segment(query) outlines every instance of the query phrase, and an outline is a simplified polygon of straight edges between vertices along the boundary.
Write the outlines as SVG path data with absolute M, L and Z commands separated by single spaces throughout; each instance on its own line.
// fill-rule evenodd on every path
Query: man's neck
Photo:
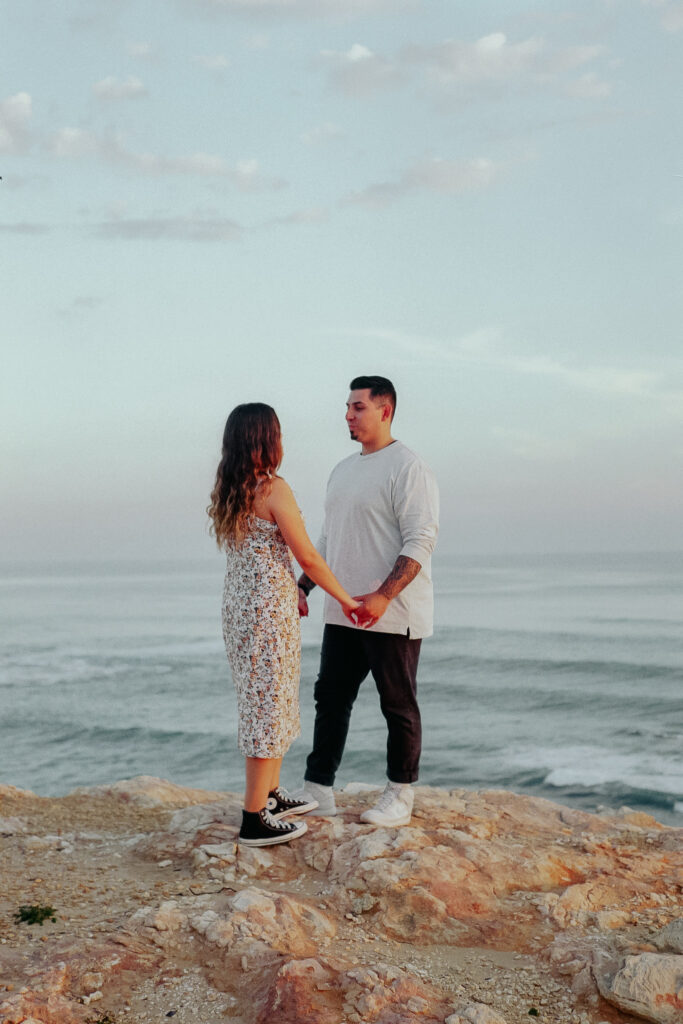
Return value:
M 381 450 L 386 447 L 394 443 L 395 440 L 390 435 L 379 439 L 376 443 L 369 442 L 363 443 L 361 453 L 363 455 L 371 454 Z

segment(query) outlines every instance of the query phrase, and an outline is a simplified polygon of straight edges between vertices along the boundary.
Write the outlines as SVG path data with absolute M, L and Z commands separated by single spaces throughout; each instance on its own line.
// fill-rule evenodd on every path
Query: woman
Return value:
M 236 406 L 225 425 L 221 458 L 208 512 L 212 522 L 211 530 L 227 557 L 222 613 L 224 640 L 238 699 L 238 745 L 246 760 L 246 787 L 239 843 L 262 847 L 301 836 L 306 830 L 306 823 L 283 820 L 289 815 L 302 814 L 317 807 L 316 801 L 295 800 L 279 784 L 282 756 L 300 733 L 299 711 L 300 635 L 297 586 L 291 561 L 291 551 L 304 572 L 340 603 L 348 618 L 359 605 L 345 591 L 310 541 L 291 489 L 277 473 L 283 457 L 280 426 L 275 410 L 261 402 Z

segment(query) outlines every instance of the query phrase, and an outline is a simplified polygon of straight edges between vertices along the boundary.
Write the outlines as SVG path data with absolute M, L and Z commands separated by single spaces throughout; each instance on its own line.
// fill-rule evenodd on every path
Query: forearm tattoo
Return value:
M 399 556 L 396 561 L 389 575 L 378 589 L 378 592 L 389 600 L 393 599 L 418 575 L 421 569 L 421 564 L 417 561 L 406 556 Z
M 303 572 L 298 581 L 298 587 L 302 589 L 305 595 L 308 596 L 312 589 L 314 589 L 316 585 L 314 581 Z

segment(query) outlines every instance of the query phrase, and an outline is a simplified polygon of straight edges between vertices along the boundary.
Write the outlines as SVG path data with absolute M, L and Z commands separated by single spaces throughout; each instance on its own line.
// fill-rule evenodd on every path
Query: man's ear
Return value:
M 392 414 L 392 409 L 391 404 L 387 403 L 382 406 L 382 414 L 381 418 L 383 422 L 387 420 L 391 420 Z

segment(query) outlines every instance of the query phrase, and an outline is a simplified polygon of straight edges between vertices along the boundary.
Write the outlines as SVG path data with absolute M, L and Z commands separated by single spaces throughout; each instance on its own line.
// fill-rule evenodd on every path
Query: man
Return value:
M 362 813 L 360 821 L 381 825 L 406 825 L 411 819 L 414 794 L 410 784 L 417 780 L 421 747 L 421 720 L 416 694 L 416 676 L 422 638 L 432 634 L 433 602 L 430 561 L 438 530 L 438 490 L 432 473 L 418 456 L 392 437 L 392 423 L 396 406 L 396 392 L 390 380 L 377 376 L 361 376 L 351 381 L 346 417 L 351 439 L 360 443 L 362 450 L 339 462 L 330 475 L 325 505 L 325 522 L 318 548 L 340 581 L 362 603 L 356 614 L 358 626 L 350 625 L 335 603 L 327 599 L 319 676 L 315 688 L 316 715 L 312 753 L 308 756 L 303 789 L 304 798 L 319 801 L 318 814 L 336 814 L 333 784 L 343 754 L 352 708 L 363 679 L 371 672 L 379 693 L 381 709 L 387 723 L 387 785 L 376 806 Z M 304 574 L 299 581 L 301 614 L 308 615 L 307 598 L 315 584 Z

